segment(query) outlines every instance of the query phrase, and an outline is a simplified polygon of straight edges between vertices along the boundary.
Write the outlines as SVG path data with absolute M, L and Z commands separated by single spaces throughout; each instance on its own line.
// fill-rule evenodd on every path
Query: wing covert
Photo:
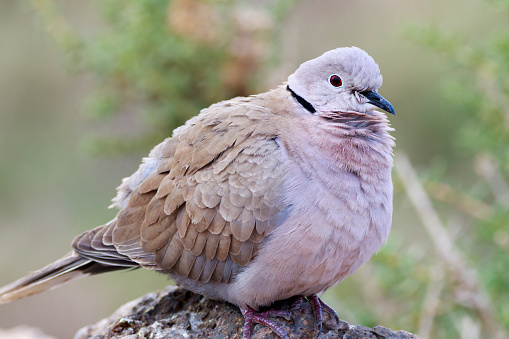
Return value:
M 113 232 L 113 242 L 123 254 L 122 245 L 138 242 L 138 247 L 153 260 L 148 266 L 146 256 L 141 265 L 164 270 L 169 270 L 193 280 L 227 282 L 254 258 L 264 237 L 282 222 L 287 213 L 284 201 L 284 181 L 285 171 L 275 131 L 260 129 L 260 123 L 266 115 L 261 107 L 251 108 L 247 105 L 229 109 L 215 104 L 209 112 L 192 119 L 161 146 L 161 159 L 155 171 L 146 177 L 132 193 L 126 208 L 118 214 L 125 217 L 120 218 Z M 125 254 L 134 249 L 130 246 Z

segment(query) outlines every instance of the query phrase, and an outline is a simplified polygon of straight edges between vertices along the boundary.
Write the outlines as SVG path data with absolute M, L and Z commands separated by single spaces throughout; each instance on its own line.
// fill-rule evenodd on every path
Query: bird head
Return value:
M 288 79 L 288 88 L 301 104 L 309 111 L 328 112 L 334 111 L 345 112 L 356 112 L 368 114 L 378 107 L 392 114 L 395 113 L 393 106 L 377 92 L 382 83 L 382 77 L 378 66 L 373 59 L 362 49 L 355 47 L 346 47 L 331 50 L 316 58 L 303 63 Z

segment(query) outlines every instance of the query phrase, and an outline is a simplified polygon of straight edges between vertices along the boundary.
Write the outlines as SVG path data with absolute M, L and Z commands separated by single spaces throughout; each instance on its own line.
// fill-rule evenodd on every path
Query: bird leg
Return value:
M 304 297 L 302 296 L 295 296 L 290 308 L 291 311 L 294 311 L 300 308 L 301 307 L 304 300 Z
M 307 297 L 311 304 L 315 313 L 316 322 L 318 329 L 319 333 L 321 333 L 323 320 L 322 317 L 322 311 L 324 310 L 328 312 L 330 316 L 332 316 L 336 321 L 339 325 L 340 320 L 336 312 L 316 295 L 312 295 Z
M 318 333 L 321 333 L 322 327 L 322 320 L 323 322 L 322 316 L 322 312 L 321 301 L 318 296 L 314 295 L 312 295 L 306 298 L 310 301 L 310 302 L 315 314 L 316 321 L 316 325 L 318 328 Z
M 249 339 L 251 335 L 253 322 L 258 323 L 264 325 L 268 327 L 275 333 L 279 336 L 284 339 L 289 339 L 288 334 L 282 329 L 273 321 L 268 318 L 276 316 L 284 317 L 287 321 L 291 319 L 291 314 L 286 311 L 274 309 L 262 312 L 258 312 L 248 305 L 246 309 L 240 309 L 244 317 L 245 321 L 243 336 L 243 339 Z

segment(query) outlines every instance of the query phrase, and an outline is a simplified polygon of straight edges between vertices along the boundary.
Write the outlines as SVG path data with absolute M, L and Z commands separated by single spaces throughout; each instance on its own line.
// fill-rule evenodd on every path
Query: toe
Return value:
M 316 325 L 318 329 L 318 334 L 320 334 L 322 329 L 322 321 L 323 323 L 322 310 L 321 301 L 316 295 L 312 295 L 312 296 L 307 297 L 311 304 L 315 313 Z
M 252 327 L 253 322 L 261 324 L 268 327 L 275 333 L 280 337 L 284 339 L 289 339 L 287 332 L 277 325 L 274 321 L 268 318 L 275 316 L 287 317 L 291 318 L 290 313 L 285 311 L 275 309 L 262 312 L 258 312 L 249 306 L 244 309 L 240 309 L 244 317 L 245 321 L 243 336 L 243 339 L 250 339 L 252 332 Z

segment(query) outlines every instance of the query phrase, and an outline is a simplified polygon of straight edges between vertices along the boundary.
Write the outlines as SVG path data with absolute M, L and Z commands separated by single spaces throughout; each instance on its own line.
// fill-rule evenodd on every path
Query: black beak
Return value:
M 359 93 L 369 99 L 369 103 L 378 107 L 389 113 L 395 115 L 395 111 L 394 108 L 391 103 L 384 98 L 376 92 L 372 91 L 365 91 L 367 92 L 363 92 Z

